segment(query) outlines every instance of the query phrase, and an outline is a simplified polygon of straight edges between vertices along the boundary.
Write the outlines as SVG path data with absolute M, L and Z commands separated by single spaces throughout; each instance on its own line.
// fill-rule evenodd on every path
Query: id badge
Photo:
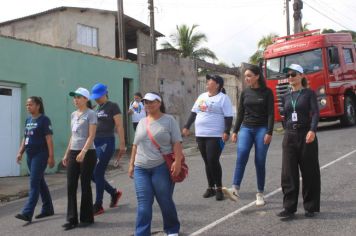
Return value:
M 297 113 L 294 111 L 292 114 L 292 120 L 293 122 L 297 122 L 298 120 Z
M 28 145 L 29 141 L 29 137 L 26 137 L 25 140 L 25 145 Z
M 72 125 L 72 130 L 73 132 L 77 132 L 79 124 L 78 122 L 74 122 L 73 127 Z

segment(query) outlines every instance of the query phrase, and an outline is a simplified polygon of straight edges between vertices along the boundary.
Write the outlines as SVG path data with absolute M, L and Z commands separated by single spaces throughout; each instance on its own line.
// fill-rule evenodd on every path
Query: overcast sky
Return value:
M 205 45 L 215 52 L 219 60 L 228 64 L 238 65 L 242 62 L 247 61 L 256 49 L 258 40 L 263 36 L 272 32 L 281 35 L 286 35 L 286 18 L 284 10 L 286 0 L 154 0 L 155 8 L 155 23 L 156 29 L 168 37 L 175 32 L 176 25 L 185 24 L 190 25 L 195 24 L 199 25 L 198 30 L 208 35 L 208 41 Z M 311 24 L 308 28 L 315 29 L 332 28 L 336 30 L 346 29 L 356 31 L 356 0 L 304 0 L 303 23 L 307 22 Z M 0 0 L 0 22 L 36 13 L 60 6 L 68 6 L 97 8 L 111 10 L 117 10 L 117 0 Z M 149 25 L 147 5 L 147 0 L 124 0 L 124 13 Z M 291 12 L 291 29 L 293 29 L 292 4 L 294 0 L 291 0 L 290 6 Z

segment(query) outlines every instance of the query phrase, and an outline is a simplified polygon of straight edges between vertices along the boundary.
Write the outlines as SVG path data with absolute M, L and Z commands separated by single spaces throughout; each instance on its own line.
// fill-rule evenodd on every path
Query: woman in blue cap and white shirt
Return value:
M 222 191 L 222 170 L 219 159 L 225 143 L 229 138 L 233 118 L 232 109 L 232 104 L 230 98 L 225 94 L 225 90 L 223 88 L 224 82 L 223 78 L 218 75 L 206 75 L 207 82 L 206 86 L 207 92 L 200 95 L 193 106 L 191 114 L 182 132 L 185 136 L 189 135 L 189 129 L 192 123 L 195 121 L 196 140 L 203 159 L 205 164 L 206 175 L 208 182 L 208 187 L 202 197 L 207 198 L 215 196 L 217 201 L 220 201 L 224 199 L 224 195 Z
M 79 88 L 74 92 L 70 92 L 69 95 L 73 97 L 73 102 L 77 110 L 71 114 L 71 135 L 68 146 L 62 161 L 63 165 L 67 167 L 67 187 L 68 193 L 67 216 L 67 222 L 63 226 L 65 230 L 70 230 L 78 226 L 77 195 L 78 180 L 80 176 L 82 193 L 81 195 L 80 218 L 80 224 L 79 226 L 84 227 L 94 223 L 92 191 L 91 186 L 91 180 L 93 172 L 97 159 L 93 141 L 95 136 L 97 121 L 96 113 L 91 109 L 90 100 L 90 94 L 88 90 L 84 88 Z
M 175 185 L 170 178 L 170 171 L 172 171 L 174 175 L 178 175 L 181 169 L 182 149 L 182 139 L 178 124 L 174 118 L 170 115 L 165 114 L 165 108 L 161 97 L 156 93 L 151 92 L 146 94 L 143 99 L 147 114 L 146 118 L 141 119 L 137 127 L 132 148 L 131 158 L 128 171 L 129 177 L 134 178 L 136 194 L 138 203 L 137 210 L 135 236 L 144 236 L 151 235 L 152 206 L 155 197 L 159 205 L 162 213 L 165 234 L 169 236 L 178 236 L 180 225 L 175 204 L 173 200 L 173 193 Z M 170 170 L 169 170 L 161 153 L 152 142 L 148 135 L 147 127 L 157 143 L 160 145 L 160 150 L 165 154 L 174 153 L 175 159 Z
M 111 196 L 110 208 L 116 207 L 119 200 L 122 194 L 122 192 L 112 187 L 105 179 L 105 172 L 109 162 L 115 151 L 115 138 L 114 131 L 116 130 L 119 136 L 119 152 L 116 160 L 119 161 L 121 157 L 126 151 L 124 129 L 122 123 L 121 113 L 119 105 L 108 100 L 108 93 L 107 86 L 100 83 L 93 85 L 91 99 L 94 99 L 98 105 L 96 112 L 98 121 L 97 125 L 96 134 L 94 141 L 98 160 L 94 170 L 93 179 L 96 184 L 96 200 L 94 206 L 94 215 L 98 215 L 104 213 L 104 210 L 102 205 L 104 190 L 108 192 Z

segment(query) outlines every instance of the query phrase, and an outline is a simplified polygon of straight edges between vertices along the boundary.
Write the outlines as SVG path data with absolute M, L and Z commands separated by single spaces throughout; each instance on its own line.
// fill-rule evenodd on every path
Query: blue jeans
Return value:
M 174 184 L 170 178 L 169 171 L 165 162 L 161 165 L 150 169 L 146 169 L 135 166 L 134 171 L 134 177 L 136 194 L 138 203 L 137 210 L 136 225 L 135 236 L 147 236 L 151 235 L 152 207 L 155 197 L 160 207 L 163 219 L 165 233 L 170 234 L 179 233 L 180 227 L 180 223 L 178 219 L 176 208 L 173 199 Z
M 54 211 L 52 201 L 49 190 L 44 178 L 44 173 L 47 166 L 48 156 L 48 152 L 44 151 L 36 154 L 27 154 L 27 163 L 30 173 L 30 188 L 29 197 L 27 202 L 22 211 L 22 214 L 30 217 L 31 218 L 33 217 L 34 211 L 38 201 L 40 194 L 42 201 L 42 206 L 41 213 L 53 213 Z
M 258 192 L 263 192 L 265 183 L 265 166 L 267 153 L 269 145 L 264 144 L 264 137 L 267 132 L 267 126 L 249 127 L 242 125 L 239 132 L 238 136 L 237 151 L 237 157 L 235 170 L 233 180 L 233 184 L 238 188 L 240 188 L 246 166 L 253 143 L 255 147 L 255 164 L 257 179 Z
M 106 138 L 95 138 L 94 142 L 96 150 L 96 153 L 98 160 L 95 167 L 92 180 L 96 183 L 96 199 L 95 204 L 101 206 L 102 206 L 104 190 L 108 192 L 112 196 L 116 194 L 116 189 L 111 186 L 105 179 L 105 172 L 109 162 L 114 153 L 115 149 L 115 137 L 108 137 Z

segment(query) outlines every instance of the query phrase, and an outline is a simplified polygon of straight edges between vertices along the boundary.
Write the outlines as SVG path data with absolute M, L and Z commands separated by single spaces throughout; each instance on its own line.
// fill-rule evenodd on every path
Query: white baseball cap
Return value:
M 71 96 L 82 96 L 88 99 L 89 101 L 90 97 L 90 94 L 88 90 L 84 88 L 80 87 L 76 90 L 77 91 L 71 92 L 68 94 Z
M 152 101 L 157 100 L 161 102 L 162 100 L 160 96 L 156 94 L 152 93 L 146 93 L 142 100 L 144 101 L 145 100 Z
M 297 64 L 293 64 L 289 65 L 290 66 L 284 68 L 283 71 L 285 73 L 289 72 L 287 71 L 289 70 L 293 70 L 295 71 L 303 74 L 304 72 L 303 68 L 299 65 Z

